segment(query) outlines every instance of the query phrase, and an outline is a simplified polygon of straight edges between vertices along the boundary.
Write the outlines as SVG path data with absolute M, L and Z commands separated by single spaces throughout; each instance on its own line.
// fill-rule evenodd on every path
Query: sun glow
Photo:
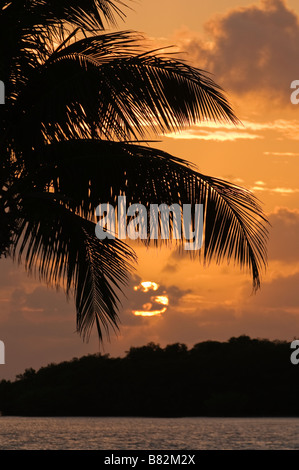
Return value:
M 167 308 L 169 304 L 169 300 L 165 292 L 163 292 L 164 295 L 151 296 L 150 301 L 142 305 L 142 310 L 133 310 L 132 313 L 136 316 L 151 317 L 160 315 L 166 312 Z M 134 286 L 134 290 L 136 291 L 140 290 L 144 293 L 148 293 L 150 290 L 157 291 L 160 285 L 151 281 L 142 281 L 138 286 Z M 154 304 L 160 304 L 164 308 L 152 310 Z
M 139 285 L 134 287 L 134 291 L 141 290 L 146 293 L 147 292 L 150 290 L 152 290 L 156 291 L 159 287 L 159 286 L 157 283 L 149 281 L 144 281 L 139 284 Z
M 164 308 L 160 310 L 148 311 L 133 311 L 134 315 L 137 316 L 150 317 L 160 315 L 166 312 L 167 308 L 165 306 Z
M 168 306 L 169 302 L 169 300 L 167 296 L 156 296 L 155 298 L 154 296 L 154 301 L 157 303 Z

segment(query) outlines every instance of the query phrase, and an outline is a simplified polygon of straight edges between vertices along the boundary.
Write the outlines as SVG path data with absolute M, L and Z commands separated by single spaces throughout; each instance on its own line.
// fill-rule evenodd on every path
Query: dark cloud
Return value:
M 176 272 L 179 268 L 178 264 L 176 263 L 169 263 L 171 262 L 167 263 L 162 269 L 162 272 L 166 272 L 171 273 Z
M 192 314 L 187 314 L 177 309 L 174 311 L 170 311 L 168 315 L 164 317 L 158 326 L 159 338 L 164 345 L 167 343 L 183 342 L 190 346 L 200 341 L 210 339 L 214 339 L 216 335 L 219 339 L 219 334 L 224 339 L 226 333 L 232 329 L 234 330 L 235 318 L 235 313 L 233 309 L 227 309 L 220 306 L 216 308 L 208 310 L 201 310 L 200 308 Z
M 169 298 L 170 302 L 170 306 L 177 306 L 180 302 L 183 297 L 188 294 L 192 292 L 192 290 L 190 289 L 182 289 L 179 287 L 175 285 L 170 285 L 172 286 L 167 287 L 167 294 Z
M 271 311 L 280 308 L 284 310 L 292 309 L 299 313 L 299 298 L 298 294 L 299 278 L 299 272 L 288 276 L 283 274 L 274 279 L 270 282 L 264 283 L 260 292 L 255 296 L 248 299 L 246 303 L 253 309 L 266 310 Z
M 270 234 L 268 248 L 269 260 L 280 260 L 286 262 L 295 262 L 299 260 L 299 244 L 298 240 L 299 228 L 299 211 L 295 210 L 290 210 L 286 208 L 278 208 L 274 213 L 270 214 L 269 221 L 271 224 Z
M 270 96 L 272 100 L 271 107 L 274 101 L 290 104 L 290 85 L 293 80 L 298 79 L 299 47 L 299 27 L 298 18 L 295 13 L 288 8 L 283 0 L 261 0 L 260 4 L 243 7 L 239 7 L 223 15 L 217 15 L 205 25 L 209 40 L 205 41 L 197 35 L 183 31 L 177 37 L 182 39 L 181 49 L 188 52 L 188 61 L 213 73 L 217 82 L 221 84 L 229 93 L 234 92 L 238 95 L 249 92 L 255 92 L 269 100 Z
M 65 295 L 62 290 L 58 290 L 50 288 L 43 286 L 37 286 L 32 292 L 24 294 L 23 301 L 23 308 L 33 312 L 35 311 L 44 317 L 48 317 L 49 318 L 57 315 L 61 316 L 65 315 L 66 311 L 73 313 L 74 309 L 73 301 L 71 306 L 66 304 L 68 308 L 65 309 L 64 314 L 61 310 L 61 306 L 62 302 L 65 302 Z
M 13 287 L 20 284 L 25 277 L 27 281 L 27 276 L 25 276 L 24 271 L 22 266 L 20 266 L 16 263 L 12 263 L 11 259 L 1 258 L 0 263 L 1 268 L 0 269 L 0 290 L 9 287 Z
M 148 326 L 125 331 L 124 342 L 127 342 L 128 346 L 140 346 L 152 341 L 161 345 L 161 347 L 178 342 L 183 343 L 190 347 L 199 342 L 210 340 L 226 341 L 233 336 L 237 337 L 246 334 L 253 338 L 266 338 L 272 340 L 291 340 L 298 335 L 299 327 L 299 315 L 280 307 L 269 309 L 261 307 L 254 303 L 251 305 L 244 305 L 240 312 L 232 307 L 225 307 L 217 305 L 209 309 L 199 309 L 191 314 L 188 314 L 178 309 L 169 309 L 168 314 L 149 322 Z M 273 290 L 278 286 L 273 285 Z
M 63 360 L 69 360 L 76 356 L 79 357 L 85 354 L 92 353 L 99 351 L 98 340 L 93 332 L 89 343 L 84 343 L 76 331 L 76 314 L 73 298 L 68 302 L 63 292 L 48 288 L 32 277 L 28 277 L 22 268 L 8 260 L 1 260 L 0 267 L 0 339 L 5 342 L 6 364 L 0 366 L 0 378 L 13 379 L 15 375 L 22 372 L 29 367 L 38 368 L 46 365 L 51 362 L 59 362 Z

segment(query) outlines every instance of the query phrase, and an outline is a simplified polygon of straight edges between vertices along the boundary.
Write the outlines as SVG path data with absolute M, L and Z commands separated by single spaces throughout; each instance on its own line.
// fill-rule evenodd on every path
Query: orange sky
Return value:
M 299 77 L 299 1 L 266 0 L 257 2 L 212 0 L 208 2 L 169 0 L 147 2 L 141 0 L 135 4 L 135 12 L 130 12 L 122 28 L 144 31 L 154 44 L 176 44 L 190 63 L 213 73 L 215 81 L 223 87 L 237 115 L 244 125 L 237 128 L 198 125 L 177 135 L 161 136 L 161 142 L 154 145 L 175 155 L 194 162 L 202 173 L 223 178 L 251 189 L 261 201 L 272 225 L 270 232 L 268 271 L 263 275 L 261 291 L 251 296 L 251 278 L 237 267 L 225 265 L 205 267 L 185 256 L 180 258 L 174 248 L 159 250 L 137 247 L 139 258 L 136 275 L 129 288 L 120 315 L 122 323 L 118 337 L 111 333 L 111 343 L 105 342 L 104 352 L 119 356 L 131 346 L 138 346 L 153 341 L 164 345 L 175 342 L 183 342 L 191 346 L 197 342 L 209 339 L 223 340 L 243 334 L 255 337 L 290 340 L 299 335 L 299 298 L 298 294 L 299 270 L 299 132 L 299 105 L 290 104 L 291 82 Z M 6 365 L 0 365 L 0 377 L 12 378 L 26 367 L 37 367 L 99 351 L 95 334 L 86 345 L 75 332 L 75 310 L 72 300 L 66 301 L 63 293 L 58 293 L 26 277 L 22 269 L 5 260 L 0 262 L 0 338 L 6 344 Z M 161 316 L 143 318 L 132 314 L 132 310 L 140 310 L 144 304 L 152 303 L 154 309 L 162 309 L 152 300 L 153 296 L 168 296 L 169 302 L 166 311 Z M 155 292 L 132 289 L 142 281 L 155 281 L 160 286 Z

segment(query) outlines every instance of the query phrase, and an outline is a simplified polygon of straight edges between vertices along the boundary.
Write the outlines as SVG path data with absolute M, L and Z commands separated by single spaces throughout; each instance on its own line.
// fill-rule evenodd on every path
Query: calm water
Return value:
M 299 449 L 299 418 L 181 418 L 177 419 L 143 418 L 28 418 L 18 417 L 0 417 L 0 450 L 22 449 L 31 450 L 159 450 L 242 450 Z

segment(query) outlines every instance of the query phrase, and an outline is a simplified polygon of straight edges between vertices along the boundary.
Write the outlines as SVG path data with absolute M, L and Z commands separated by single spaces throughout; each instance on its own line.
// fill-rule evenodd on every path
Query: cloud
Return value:
M 264 155 L 273 156 L 289 157 L 288 156 L 294 157 L 299 156 L 299 153 L 289 152 L 274 152 L 266 151 L 265 150 Z
M 187 130 L 178 133 L 171 133 L 166 135 L 167 137 L 175 139 L 197 140 L 212 141 L 216 141 L 221 142 L 230 141 L 230 142 L 238 140 L 249 140 L 260 139 L 264 137 L 256 134 L 252 134 L 243 132 L 221 131 L 216 131 L 212 132 L 208 131 L 195 129 Z
M 166 272 L 173 273 L 178 271 L 179 267 L 178 263 L 177 263 L 167 262 L 163 268 L 162 267 L 162 272 Z
M 265 133 L 275 133 L 275 136 L 278 140 L 284 137 L 291 140 L 299 140 L 298 132 L 299 122 L 298 120 L 277 119 L 273 121 L 257 122 L 246 120 L 243 121 L 239 126 L 227 123 L 203 121 L 199 124 L 192 126 L 192 128 L 184 130 L 178 133 L 173 133 L 166 134 L 166 137 L 174 139 L 217 141 L 219 142 L 243 140 L 251 140 L 262 139 L 265 137 Z M 275 152 L 270 155 L 288 155 L 293 156 L 298 154 L 290 153 L 285 153 L 281 154 Z M 264 152 L 265 155 L 269 155 L 271 152 Z
M 261 0 L 259 4 L 236 8 L 223 15 L 216 15 L 205 25 L 206 33 L 209 38 L 204 38 L 195 33 L 185 30 L 177 33 L 176 38 L 181 50 L 186 51 L 189 62 L 214 74 L 217 82 L 221 84 L 227 92 L 239 95 L 253 92 L 267 99 L 272 107 L 274 103 L 289 105 L 291 92 L 290 85 L 293 80 L 298 79 L 299 44 L 299 22 L 295 12 L 289 9 L 284 0 Z
M 99 351 L 98 341 L 94 332 L 91 337 L 89 343 L 84 343 L 76 331 L 76 313 L 73 298 L 68 303 L 63 293 L 39 284 L 34 278 L 29 278 L 22 269 L 12 264 L 11 260 L 2 260 L 0 266 L 0 279 L 7 277 L 6 282 L 0 285 L 0 306 L 1 310 L 0 321 L 0 339 L 5 342 L 6 364 L 1 366 L 0 373 L 0 378 L 13 379 L 16 374 L 23 372 L 25 368 L 32 367 L 36 369 L 51 362 L 58 362 L 71 359 L 82 355 Z M 11 274 L 15 274 L 13 281 Z
M 185 343 L 190 347 L 199 342 L 209 340 L 227 341 L 232 336 L 237 337 L 244 334 L 254 337 L 271 339 L 292 340 L 299 328 L 299 315 L 290 309 L 274 305 L 270 308 L 265 308 L 263 303 L 260 308 L 258 301 L 251 297 L 252 302 L 244 305 L 241 312 L 235 308 L 218 305 L 208 309 L 199 309 L 191 314 L 185 313 L 179 310 L 172 310 L 168 315 L 150 323 L 145 327 L 138 328 L 125 331 L 124 340 L 128 342 L 128 346 L 140 346 L 152 341 L 159 344 L 163 347 L 176 342 Z M 277 287 L 277 283 L 274 283 L 267 293 L 267 298 Z M 293 282 L 289 290 L 294 289 Z M 280 291 L 287 286 L 287 281 Z
M 154 331 L 148 330 L 149 335 L 155 333 L 163 344 L 171 342 L 185 342 L 190 345 L 196 342 L 208 339 L 225 340 L 232 336 L 238 336 L 244 334 L 254 337 L 291 340 L 299 329 L 299 301 L 298 294 L 299 272 L 287 276 L 283 274 L 263 284 L 262 288 L 256 295 L 248 296 L 245 289 L 238 300 L 229 305 L 211 303 L 210 307 L 204 302 L 194 300 L 195 309 L 191 312 L 183 311 L 179 308 L 174 309 L 157 324 Z
M 299 227 L 299 210 L 290 210 L 287 208 L 281 207 L 269 215 L 269 221 L 271 225 L 270 237 L 268 247 L 269 259 L 274 260 L 278 260 L 291 263 L 299 261 L 299 245 L 298 241 Z
M 299 272 L 289 276 L 281 276 L 268 283 L 264 283 L 263 288 L 259 296 L 258 296 L 253 300 L 248 301 L 253 307 L 253 305 L 261 311 L 268 311 L 280 309 L 298 314 L 299 310 L 298 285 L 299 281 Z
M 278 187 L 268 188 L 270 187 L 263 186 L 259 184 L 255 184 L 254 186 L 250 187 L 250 191 L 255 192 L 266 192 L 273 193 L 273 194 L 277 193 L 283 196 L 292 195 L 298 193 L 299 193 L 299 188 L 294 188 Z
M 290 120 L 286 119 L 277 119 L 273 121 L 261 122 L 243 121 L 243 126 L 244 124 L 245 129 L 249 130 L 258 131 L 266 131 L 277 132 L 280 134 L 279 138 L 284 137 L 288 138 L 292 140 L 299 140 L 298 133 L 299 121 L 294 119 Z

